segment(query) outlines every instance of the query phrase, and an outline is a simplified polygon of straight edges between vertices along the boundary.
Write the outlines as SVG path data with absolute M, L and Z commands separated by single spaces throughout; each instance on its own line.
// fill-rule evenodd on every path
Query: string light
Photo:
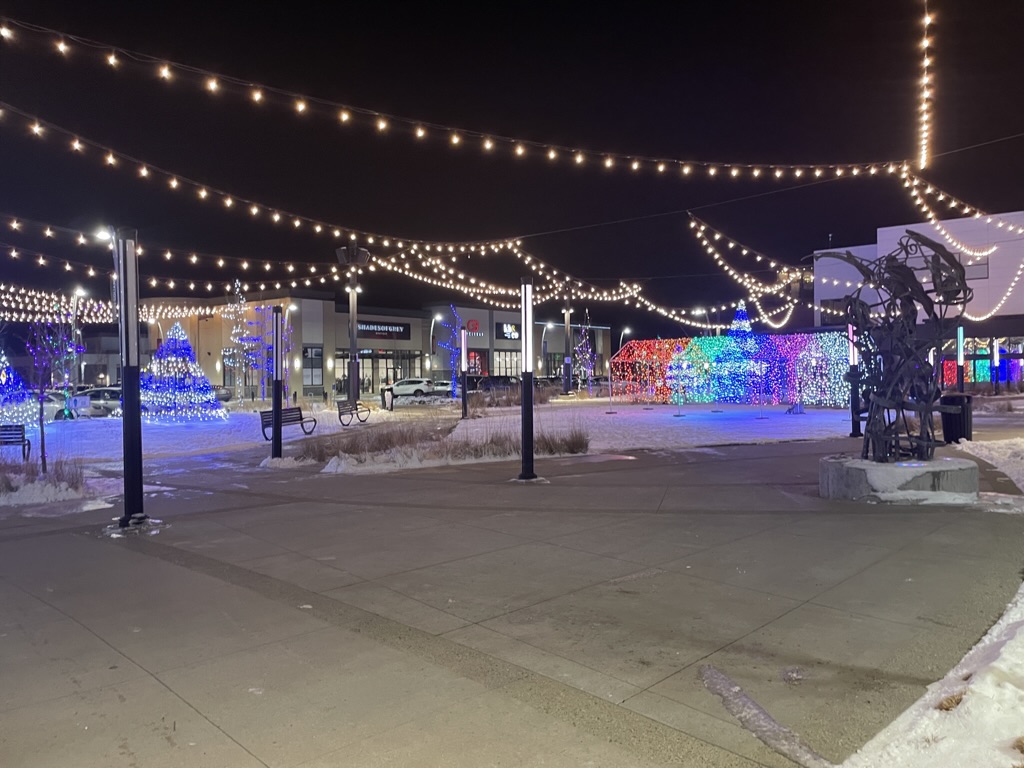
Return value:
M 72 40 L 88 47 L 109 50 L 108 61 L 113 67 L 121 63 L 116 54 L 121 53 L 126 61 L 144 66 L 166 67 L 169 73 L 172 68 L 180 74 L 201 78 L 207 91 L 215 93 L 230 87 L 248 93 L 252 101 L 260 103 L 272 96 L 289 102 L 297 113 L 313 112 L 315 107 L 338 117 L 342 123 L 348 123 L 356 117 L 372 121 L 379 132 L 390 131 L 392 125 L 406 129 L 419 140 L 427 123 L 422 120 L 387 114 L 273 87 L 255 84 L 249 80 L 229 76 L 178 62 L 171 62 L 140 52 L 108 45 L 25 22 L 9 20 L 9 24 L 30 33 L 56 40 Z M 449 144 L 456 147 L 469 137 L 490 144 L 484 146 L 489 152 L 500 144 L 506 146 L 515 157 L 522 157 L 530 147 L 544 151 L 551 161 L 561 154 L 572 155 L 576 164 L 581 165 L 592 159 L 603 162 L 608 156 L 614 159 L 613 167 L 619 164 L 634 171 L 647 170 L 660 174 L 675 166 L 682 169 L 681 177 L 689 177 L 693 166 L 706 168 L 708 176 L 714 178 L 721 166 L 739 171 L 732 177 L 781 179 L 787 176 L 798 178 L 808 166 L 780 163 L 761 163 L 774 169 L 771 174 L 752 173 L 757 165 L 672 158 L 658 158 L 574 148 L 568 145 L 553 145 L 451 126 L 429 124 L 435 129 L 450 136 Z M 855 170 L 865 170 L 871 163 L 843 163 L 824 166 L 840 175 Z M 8 26 L 9 33 L 3 40 L 13 45 L 13 34 Z
M 934 96 L 934 85 L 931 70 L 934 58 L 932 43 L 930 36 L 931 26 L 934 22 L 934 16 L 929 12 L 927 0 L 923 0 L 924 6 L 921 73 L 919 93 L 918 139 L 918 165 L 922 170 L 927 166 L 930 158 L 931 134 L 932 127 L 931 123 L 932 107 Z

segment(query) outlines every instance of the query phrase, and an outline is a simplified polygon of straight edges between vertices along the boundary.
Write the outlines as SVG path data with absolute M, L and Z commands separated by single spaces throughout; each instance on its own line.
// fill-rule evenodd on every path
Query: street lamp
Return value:
M 620 333 L 620 337 L 618 345 L 618 349 L 622 349 L 623 340 L 624 336 L 629 335 L 633 332 L 631 330 L 628 326 L 623 328 L 622 332 Z
M 538 369 L 543 370 L 546 353 L 545 339 L 546 331 L 554 328 L 554 322 L 548 321 L 542 331 L 541 346 L 540 344 L 541 356 L 538 361 Z
M 362 290 L 357 281 L 357 275 L 362 272 L 361 268 L 369 262 L 370 254 L 368 250 L 358 247 L 354 238 L 349 246 L 336 249 L 336 255 L 340 264 L 348 266 L 349 284 L 345 287 L 349 295 L 349 313 L 350 353 L 348 365 L 349 391 L 349 401 L 354 403 L 358 400 L 359 390 L 359 368 L 357 336 L 358 332 L 357 309 L 357 296 Z
M 432 359 L 434 347 L 434 338 L 433 333 L 435 322 L 440 322 L 443 318 L 442 313 L 436 313 L 431 319 L 430 330 L 428 336 L 428 348 L 429 350 L 426 361 L 426 366 L 427 370 L 431 370 L 432 366 Z

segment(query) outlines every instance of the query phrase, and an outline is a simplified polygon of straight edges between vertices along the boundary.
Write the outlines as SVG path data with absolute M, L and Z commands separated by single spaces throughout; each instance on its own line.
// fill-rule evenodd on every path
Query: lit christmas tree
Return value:
M 228 415 L 218 400 L 208 379 L 199 366 L 192 348 L 180 323 L 175 323 L 168 332 L 163 344 L 154 354 L 148 370 L 141 379 L 141 398 L 146 420 L 180 422 L 200 420 L 225 419 Z
M 585 383 L 592 377 L 595 360 L 595 356 L 591 342 L 592 333 L 589 316 L 589 309 L 585 314 L 585 321 L 579 332 L 578 338 L 573 350 L 573 363 L 574 373 L 581 383 Z
M 740 301 L 730 328 L 726 337 L 726 342 L 716 359 L 714 366 L 716 397 L 719 402 L 740 403 L 751 403 L 753 363 L 752 362 L 758 348 L 758 342 L 752 331 L 745 304 Z
M 444 320 L 441 325 L 451 331 L 448 340 L 438 342 L 438 346 L 449 351 L 450 355 L 451 391 L 453 398 L 457 390 L 457 386 L 461 372 L 461 361 L 460 338 L 463 322 L 454 305 L 450 305 L 452 321 Z
M 30 425 L 35 424 L 38 418 L 38 401 L 35 395 L 26 388 L 24 383 L 18 374 L 10 365 L 5 353 L 0 349 L 0 423 L 7 424 L 23 424 Z

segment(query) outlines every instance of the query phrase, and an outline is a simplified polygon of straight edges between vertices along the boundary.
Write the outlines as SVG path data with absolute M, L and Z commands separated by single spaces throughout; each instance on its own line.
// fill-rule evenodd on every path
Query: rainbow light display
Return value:
M 180 323 L 175 323 L 168 332 L 166 340 L 154 353 L 148 370 L 140 381 L 143 416 L 148 422 L 188 422 L 200 420 L 227 419 L 227 413 L 217 399 L 208 379 L 198 364 L 192 348 Z
M 38 423 L 39 404 L 32 392 L 28 390 L 19 375 L 10 365 L 5 353 L 0 349 L 0 423 L 33 425 Z
M 850 389 L 845 377 L 849 370 L 847 337 L 843 332 L 768 335 L 751 333 L 745 309 L 741 306 L 727 336 L 629 341 L 611 360 L 612 375 L 618 383 L 615 387 L 636 402 L 773 404 L 794 403 L 844 408 L 849 407 Z

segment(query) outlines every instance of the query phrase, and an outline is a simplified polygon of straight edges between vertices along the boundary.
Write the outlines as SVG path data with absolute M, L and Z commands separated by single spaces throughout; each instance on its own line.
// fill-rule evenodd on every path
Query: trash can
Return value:
M 972 440 L 973 423 L 972 414 L 972 395 L 958 393 L 940 396 L 940 404 L 944 406 L 960 406 L 960 413 L 941 412 L 941 420 L 944 440 L 946 444 L 956 442 L 961 439 Z

